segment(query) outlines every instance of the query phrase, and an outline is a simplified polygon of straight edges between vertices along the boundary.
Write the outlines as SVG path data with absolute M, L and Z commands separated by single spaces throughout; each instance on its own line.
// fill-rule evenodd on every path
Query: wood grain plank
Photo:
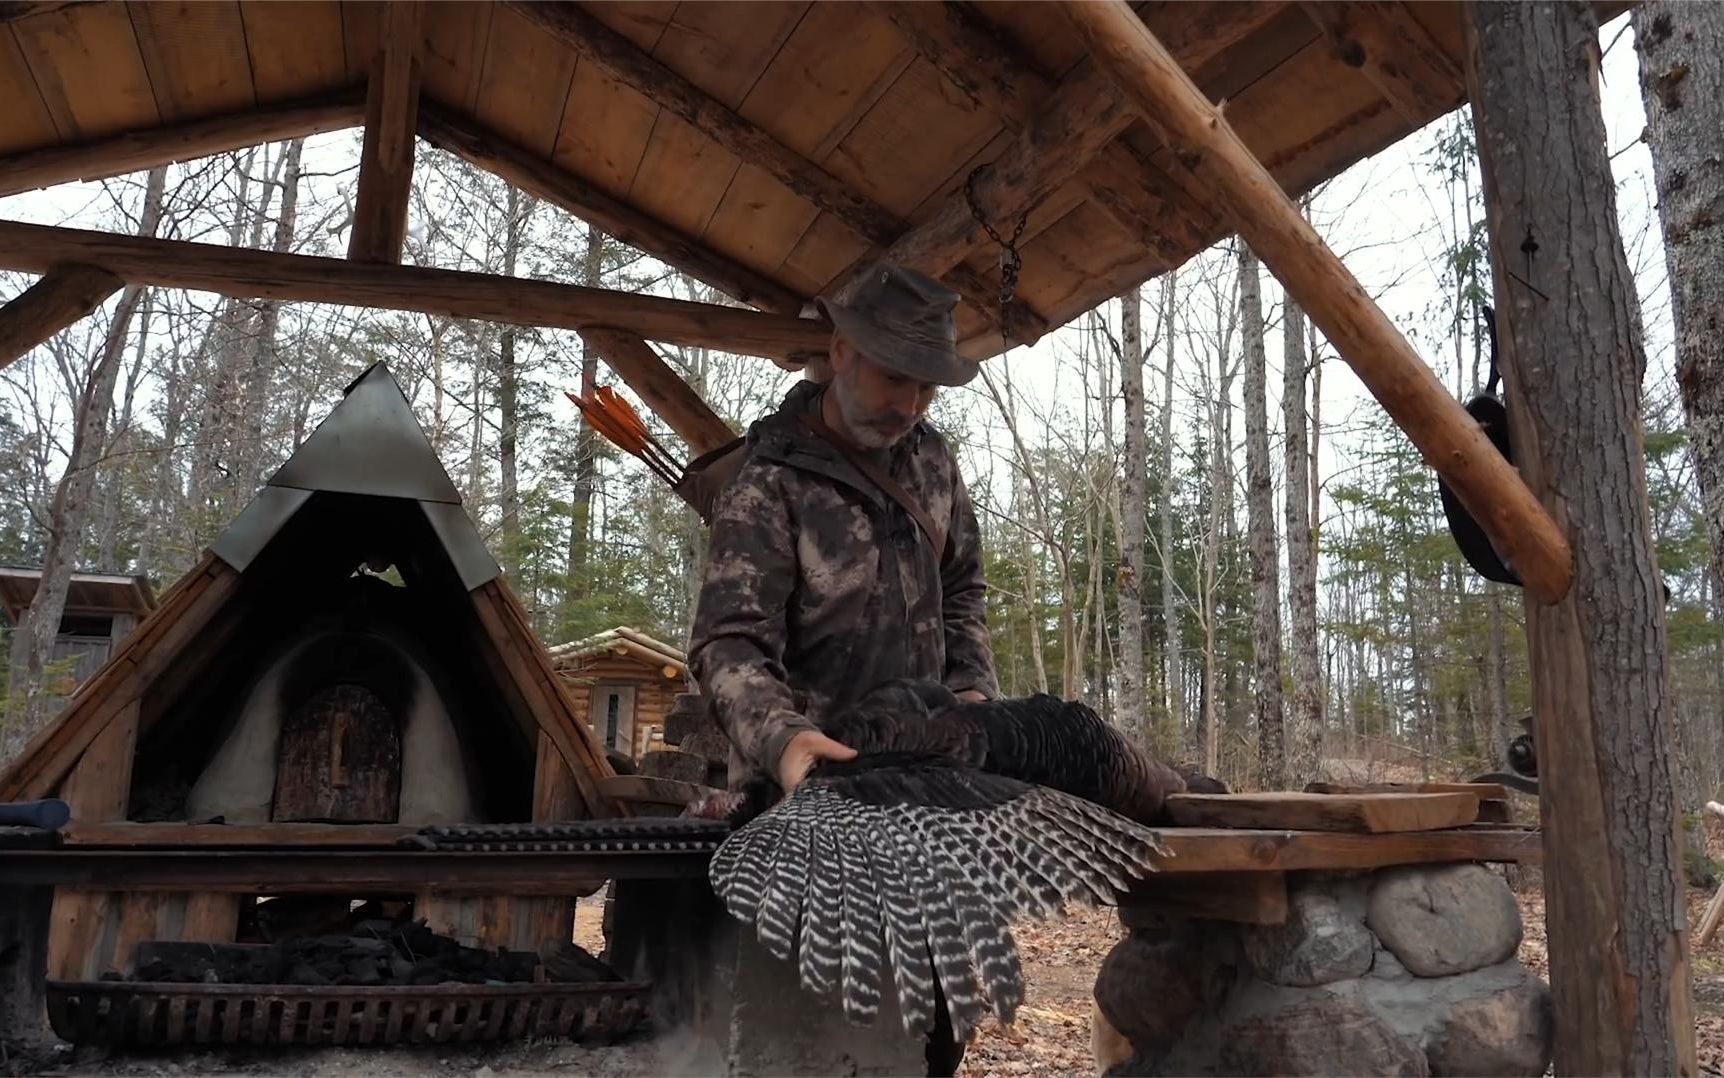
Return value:
M 255 95 L 259 103 L 308 96 L 348 85 L 340 0 L 241 0 L 240 9 L 248 51 Z
M 162 120 L 167 122 L 235 110 L 256 104 L 244 23 L 237 0 L 153 0 L 147 3 L 129 4 L 137 39 Z
M 0 153 L 51 145 L 60 138 L 60 133 L 38 87 L 11 28 L 0 26 L 0 100 L 10 103 L 10 108 L 0 109 Z
M 493 4 L 482 2 L 438 2 L 428 4 L 425 13 L 426 36 L 423 72 L 423 86 L 427 96 L 470 116 L 476 109 L 494 9 Z
M 742 160 L 680 117 L 661 110 L 630 189 L 628 199 L 642 209 L 686 233 L 700 237 Z
M 940 73 L 920 57 L 911 63 L 854 129 L 821 164 L 837 178 L 902 219 L 906 217 L 967 160 L 1001 130 L 999 121 L 969 99 L 951 90 Z M 937 142 L 929 136 L 938 131 Z
M 576 64 L 576 55 L 516 10 L 499 6 L 493 13 L 476 110 L 477 117 L 499 133 L 539 155 L 549 157 L 555 146 Z
M 90 138 L 132 128 L 159 124 L 162 120 L 126 4 L 104 4 L 69 7 L 46 12 L 9 25 L 62 140 Z
M 1304 831 L 1361 831 L 1375 833 L 1419 831 L 1463 827 L 1477 819 L 1479 797 L 1473 793 L 1368 794 L 1338 795 L 1280 792 L 1259 794 L 1174 794 L 1167 799 L 1167 817 L 1178 826 L 1238 828 L 1282 827 Z
M 626 197 L 635 179 L 660 110 L 659 106 L 594 63 L 583 61 L 577 64 L 552 159 L 561 167 L 592 182 L 617 198 Z
M 1444 113 L 1466 99 L 1466 90 L 1459 62 L 1444 51 L 1403 3 L 1379 1 L 1339 3 L 1334 0 L 1307 0 L 1301 6 L 1322 31 L 1342 63 L 1359 71 L 1413 125 L 1422 125 L 1427 117 Z
M 841 137 L 895 80 L 912 58 L 912 53 L 891 26 L 858 4 L 817 3 L 811 7 L 737 107 L 737 112 L 807 159 L 821 162 L 837 142 L 827 143 L 837 131 Z
M 575 820 L 583 818 L 580 792 L 574 778 L 556 745 L 546 733 L 540 731 L 535 761 L 533 821 L 538 822 Z
M 679 3 L 651 51 L 651 55 L 726 107 L 735 110 L 799 24 L 810 5 L 806 0 L 727 0 L 723 3 Z
M 369 73 L 373 59 L 381 46 L 385 0 L 342 0 L 342 15 L 344 46 L 344 60 L 349 84 L 362 85 Z
M 69 804 L 72 823 L 125 820 L 127 813 L 139 723 L 139 705 L 135 700 L 102 730 L 84 751 L 62 785 L 59 795 Z

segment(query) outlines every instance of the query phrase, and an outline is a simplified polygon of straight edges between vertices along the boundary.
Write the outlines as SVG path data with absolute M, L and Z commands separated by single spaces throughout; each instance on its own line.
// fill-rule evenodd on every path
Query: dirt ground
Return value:
M 505 1074 L 581 1074 L 617 1078 L 677 1073 L 677 1060 L 648 1041 L 590 1048 L 551 1040 L 490 1047 L 441 1046 L 422 1049 L 313 1049 L 265 1054 L 250 1052 L 184 1052 L 172 1055 L 138 1054 L 105 1058 L 93 1051 L 64 1056 L 46 1067 L 0 1066 L 0 1072 L 60 1075 L 166 1076 L 220 1074 L 309 1076 L 313 1078 L 426 1075 L 492 1078 Z M 960 1073 L 967 1078 L 1002 1078 L 1032 1074 L 1085 1075 L 1093 1073 L 1089 1045 L 1090 990 L 1096 971 L 1121 931 L 1110 910 L 1081 911 L 1060 923 L 1021 926 L 1015 933 L 1027 979 L 1027 1001 L 1013 1030 L 989 1023 L 971 1045 Z M 1694 956 L 1697 1041 L 1702 1072 L 1724 1075 L 1724 940 L 1716 940 Z M 1543 897 L 1535 871 L 1524 882 L 1519 896 L 1525 933 L 1520 959 L 1543 976 L 1548 976 Z M 602 945 L 597 899 L 580 903 L 575 941 L 595 951 Z M 1688 897 L 1690 925 L 1697 925 L 1709 893 L 1691 888 Z

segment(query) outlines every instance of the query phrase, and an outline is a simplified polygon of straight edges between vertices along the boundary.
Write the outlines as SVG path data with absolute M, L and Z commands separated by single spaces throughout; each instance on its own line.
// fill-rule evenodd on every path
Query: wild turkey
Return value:
M 1066 902 L 1106 905 L 1169 854 L 1154 830 L 1167 794 L 1187 789 L 1186 777 L 1150 758 L 1084 705 L 1045 695 L 978 703 L 962 702 L 938 684 L 893 682 L 821 725 L 824 732 L 859 753 L 852 761 L 820 761 L 790 795 L 772 804 L 777 785 L 759 779 L 731 797 L 733 831 L 711 859 L 709 880 L 731 915 L 751 926 L 769 953 L 797 963 L 802 987 L 817 994 L 837 993 L 850 1022 L 871 1026 L 878 1013 L 888 966 L 904 1029 L 914 1037 L 931 1030 L 943 1004 L 959 1045 L 966 1041 L 989 1009 L 1009 1024 L 1025 995 L 1010 923 L 1022 917 L 1046 918 L 1062 913 Z M 1226 788 L 1192 775 L 1205 790 Z

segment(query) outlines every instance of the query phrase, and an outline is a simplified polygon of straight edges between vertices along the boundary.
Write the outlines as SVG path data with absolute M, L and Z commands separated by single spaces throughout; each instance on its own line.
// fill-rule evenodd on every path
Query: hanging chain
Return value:
M 975 192 L 975 184 L 978 177 L 989 166 L 984 162 L 971 171 L 965 182 L 965 197 L 973 217 L 995 243 L 1001 247 L 1000 266 L 999 324 L 1002 336 L 1002 352 L 1010 348 L 1007 312 L 1015 291 L 1022 265 L 1022 257 L 1017 245 L 1027 225 L 1028 209 L 1021 214 L 1009 241 L 1003 238 L 982 213 Z

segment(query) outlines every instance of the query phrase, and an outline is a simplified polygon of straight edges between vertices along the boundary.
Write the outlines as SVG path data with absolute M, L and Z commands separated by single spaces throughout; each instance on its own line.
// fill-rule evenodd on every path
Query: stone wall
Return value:
M 1098 973 L 1092 1035 L 1098 1075 L 1542 1075 L 1552 1058 L 1552 1026 L 1549 987 L 1515 959 L 1523 930 L 1514 896 L 1500 876 L 1477 864 L 1396 867 L 1373 872 L 1288 874 L 1288 918 L 1280 925 L 1258 926 L 1186 918 L 1150 917 L 1117 944 Z

